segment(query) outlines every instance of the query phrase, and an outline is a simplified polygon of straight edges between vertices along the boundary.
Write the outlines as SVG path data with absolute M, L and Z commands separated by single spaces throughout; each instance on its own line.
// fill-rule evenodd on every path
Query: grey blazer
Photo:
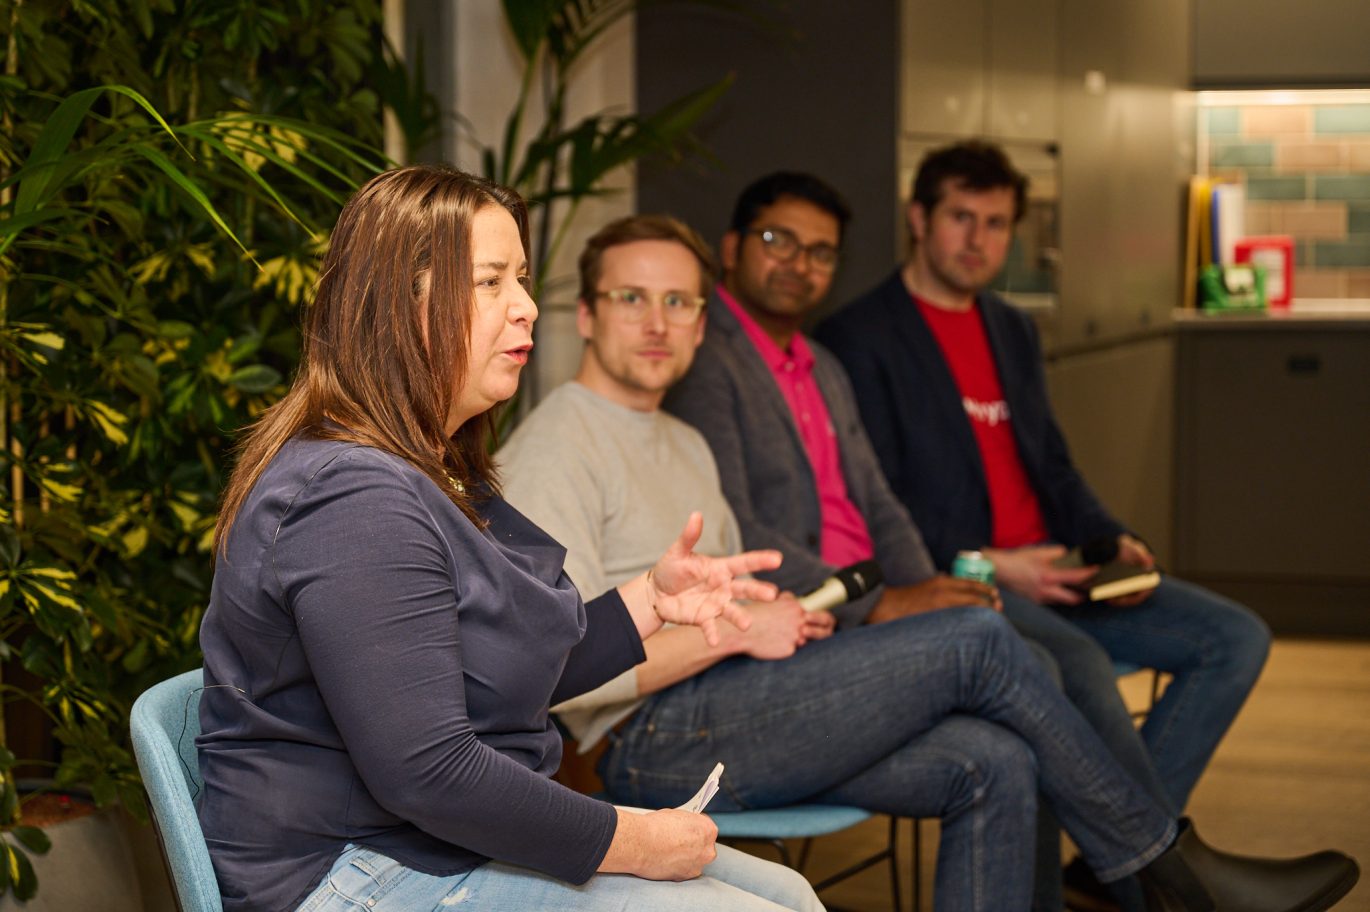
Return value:
M 770 372 L 735 316 L 715 294 L 710 303 L 705 339 L 688 374 L 668 394 L 663 407 L 697 428 L 708 441 L 717 463 L 723 490 L 739 522 L 746 549 L 775 548 L 785 555 L 781 568 L 762 576 L 801 595 L 815 588 L 837 569 L 821 560 L 821 515 L 815 477 L 792 414 Z M 861 421 L 849 381 L 835 357 L 809 338 L 815 357 L 814 375 L 833 421 L 849 497 L 865 519 L 887 583 L 907 586 L 928 579 L 937 572 L 919 530 L 890 490 Z M 879 590 L 836 612 L 841 625 L 860 623 L 878 600 Z

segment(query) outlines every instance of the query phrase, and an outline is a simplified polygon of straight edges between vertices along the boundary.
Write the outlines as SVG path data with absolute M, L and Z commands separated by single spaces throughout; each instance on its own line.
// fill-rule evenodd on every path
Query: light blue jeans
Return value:
M 440 877 L 413 870 L 375 851 L 348 845 L 319 886 L 296 912 L 537 912 L 544 909 L 571 912 L 621 912 L 625 910 L 648 912 L 822 912 L 823 907 L 805 878 L 790 869 L 719 845 L 717 859 L 705 869 L 704 876 L 680 883 L 650 881 L 627 875 L 598 874 L 579 887 L 528 869 L 492 862 L 462 874 Z
M 1140 869 L 1168 846 L 1175 832 L 1174 818 L 1125 773 L 1005 618 L 987 609 L 955 608 L 844 631 L 804 647 L 783 662 L 733 658 L 653 696 L 627 723 L 601 761 L 600 773 L 616 801 L 650 807 L 675 805 L 688 798 L 717 760 L 727 767 L 710 811 L 761 808 L 810 801 L 849 805 L 901 816 L 942 818 L 935 905 L 940 912 L 1026 910 L 1031 902 L 1038 789 L 1042 792 L 1102 880 L 1117 879 Z

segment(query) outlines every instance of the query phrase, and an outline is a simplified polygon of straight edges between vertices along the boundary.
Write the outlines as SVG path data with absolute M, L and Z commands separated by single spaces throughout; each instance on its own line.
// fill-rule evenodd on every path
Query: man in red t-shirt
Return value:
M 841 359 L 852 380 L 864 423 L 895 495 L 908 507 L 939 567 L 948 567 L 959 549 L 980 549 L 993 561 L 1007 615 L 1025 635 L 1047 647 L 1061 667 L 1067 693 L 1109 744 L 1124 766 L 1176 812 L 1181 812 L 1197 780 L 1259 675 L 1269 646 L 1269 630 L 1249 610 L 1215 594 L 1167 576 L 1153 589 L 1101 603 L 1090 602 L 1076 590 L 1096 569 L 1063 569 L 1054 564 L 1069 548 L 1103 540 L 1117 545 L 1118 559 L 1148 568 L 1155 564 L 1148 546 L 1107 511 L 1079 474 L 1050 408 L 1036 329 L 1032 320 L 986 289 L 1005 264 L 1026 197 L 1026 180 L 994 145 L 971 141 L 932 151 L 920 165 L 907 215 L 914 243 L 909 258 L 885 281 L 828 320 L 815 335 Z M 1111 660 L 1161 669 L 1174 677 L 1138 734 L 1117 692 Z M 1123 905 L 1139 908 L 1140 896 L 1134 893 Z

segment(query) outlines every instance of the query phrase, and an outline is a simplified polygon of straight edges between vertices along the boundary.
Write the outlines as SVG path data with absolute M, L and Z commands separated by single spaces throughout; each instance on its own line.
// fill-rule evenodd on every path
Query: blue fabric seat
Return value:
M 718 827 L 719 839 L 764 842 L 774 846 L 784 864 L 802 872 L 805 867 L 813 838 L 837 832 L 863 822 L 874 816 L 871 812 L 854 807 L 813 804 L 799 804 L 783 807 L 708 814 Z M 878 864 L 887 863 L 889 868 L 893 909 L 902 910 L 900 883 L 897 862 L 897 818 L 890 817 L 888 843 L 879 851 L 813 884 L 815 891 L 821 891 Z M 804 838 L 798 864 L 794 863 L 784 839 Z M 913 869 L 915 912 L 919 907 L 919 870 Z M 918 857 L 920 845 L 919 830 L 914 820 L 914 858 Z
M 222 912 L 221 896 L 194 805 L 194 796 L 201 789 L 195 743 L 199 731 L 198 704 L 203 682 L 202 669 L 191 670 L 155 685 L 139 696 L 132 709 L 130 721 L 133 744 L 138 765 L 150 802 L 153 820 L 180 912 Z
M 724 838 L 757 839 L 807 838 L 833 833 L 870 819 L 873 815 L 867 811 L 852 807 L 809 804 L 801 804 L 778 808 L 733 812 L 713 813 L 709 815 L 718 826 L 719 836 Z

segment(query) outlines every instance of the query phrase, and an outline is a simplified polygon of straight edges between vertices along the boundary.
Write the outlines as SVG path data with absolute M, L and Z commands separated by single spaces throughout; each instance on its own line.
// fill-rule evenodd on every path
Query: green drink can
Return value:
M 972 580 L 994 586 L 995 578 L 994 564 L 979 550 L 961 550 L 957 555 L 952 565 L 951 573 L 953 577 Z

